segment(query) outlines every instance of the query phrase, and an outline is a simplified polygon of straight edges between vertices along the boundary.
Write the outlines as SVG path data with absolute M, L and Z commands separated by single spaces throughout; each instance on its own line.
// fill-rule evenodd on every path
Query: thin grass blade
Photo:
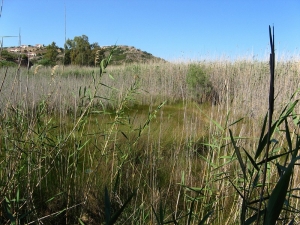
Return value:
M 235 151 L 236 154 L 241 168 L 245 179 L 247 179 L 246 171 L 246 167 L 242 159 L 242 157 L 239 149 L 236 145 L 236 143 L 233 137 L 231 129 L 229 129 L 229 130 L 231 141 L 234 147 Z
M 286 133 L 285 131 L 286 136 L 286 140 L 288 144 L 290 152 L 292 149 L 292 142 L 289 129 L 287 119 L 283 120 L 285 121 L 285 127 Z
M 195 199 L 193 199 L 192 203 L 191 201 L 190 211 L 189 211 L 187 224 L 190 225 L 191 224 L 193 212 Z
M 157 214 L 153 206 L 154 205 L 151 205 L 152 207 L 153 212 L 157 221 L 157 222 L 159 225 L 163 223 L 160 222 L 160 218 Z
M 258 171 L 259 171 L 259 168 L 255 161 L 247 151 L 243 148 L 244 152 L 245 152 L 247 157 L 250 161 L 254 168 Z
M 122 206 L 112 217 L 109 222 L 109 225 L 115 224 L 117 220 L 127 206 L 128 204 L 135 195 L 135 191 L 134 193 L 132 193 Z
M 105 185 L 105 218 L 106 224 L 109 224 L 111 216 L 111 204 L 108 191 L 107 187 Z
M 273 161 L 275 159 L 279 158 L 288 154 L 292 153 L 294 151 L 290 151 L 280 154 L 272 156 L 268 158 L 267 162 Z M 258 166 L 266 162 L 264 161 L 266 160 L 263 160 L 257 163 Z
M 206 221 L 214 211 L 212 210 L 208 212 L 198 224 L 199 225 L 204 225 Z
M 244 198 L 244 196 L 240 191 L 233 183 L 229 178 L 229 181 L 232 185 L 234 188 L 238 193 L 241 197 L 243 200 Z

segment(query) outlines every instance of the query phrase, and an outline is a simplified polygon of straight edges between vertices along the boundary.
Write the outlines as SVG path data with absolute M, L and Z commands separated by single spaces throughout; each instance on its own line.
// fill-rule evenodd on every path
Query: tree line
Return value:
M 53 66 L 57 64 L 71 65 L 88 66 L 94 66 L 102 60 L 105 56 L 105 49 L 101 48 L 97 42 L 90 44 L 87 35 L 80 36 L 75 36 L 74 39 L 67 39 L 64 48 L 60 48 L 53 42 L 47 46 L 45 50 L 37 54 L 37 57 L 29 59 L 27 54 L 27 50 L 25 50 L 19 54 L 14 54 L 5 50 L 0 49 L 0 59 L 5 59 L 0 61 L 0 67 L 5 66 L 15 66 L 19 64 L 19 60 L 26 66 L 30 66 L 33 64 L 40 64 L 46 66 Z
M 59 48 L 54 41 L 50 45 L 46 46 L 46 52 L 43 56 L 43 58 L 37 63 L 45 65 L 55 65 L 58 61 L 63 64 L 66 65 L 92 66 L 94 66 L 98 62 L 102 60 L 105 56 L 105 50 L 99 46 L 97 42 L 90 44 L 88 37 L 89 36 L 83 35 L 81 36 L 75 36 L 74 39 L 67 39 L 65 44 L 64 49 L 61 49 L 63 54 L 59 54 L 58 50 Z

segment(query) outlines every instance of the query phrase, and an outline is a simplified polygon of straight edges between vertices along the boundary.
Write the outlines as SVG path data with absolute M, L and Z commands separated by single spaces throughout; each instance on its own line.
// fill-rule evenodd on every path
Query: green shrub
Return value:
M 210 81 L 209 77 L 206 72 L 201 66 L 202 65 L 194 64 L 190 64 L 188 70 L 186 77 L 187 86 L 190 92 L 192 99 L 200 103 L 211 101 L 215 104 L 218 100 L 217 94 L 214 89 L 211 81 Z
M 15 67 L 18 65 L 16 63 L 9 61 L 1 60 L 0 63 L 0 67 Z
M 56 65 L 56 63 L 48 59 L 42 59 L 38 61 L 37 64 L 45 66 L 52 66 Z
M 13 61 L 18 59 L 18 56 L 11 53 L 6 50 L 3 50 L 1 53 L 1 57 L 7 61 Z

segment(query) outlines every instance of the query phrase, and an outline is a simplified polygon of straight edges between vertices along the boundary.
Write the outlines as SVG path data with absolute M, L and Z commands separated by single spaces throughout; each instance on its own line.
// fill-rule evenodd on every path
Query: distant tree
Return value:
M 94 42 L 96 43 L 93 43 L 89 46 L 91 46 L 91 50 L 98 49 L 101 47 L 99 46 L 98 42 Z
M 64 60 L 63 64 L 66 65 L 72 64 L 71 63 L 71 53 L 72 49 L 70 49 L 67 45 L 67 43 L 65 43 L 64 54 Z
M 74 37 L 74 40 L 69 39 L 66 41 L 65 50 L 65 64 L 66 62 L 66 65 L 69 60 L 71 64 L 84 66 L 85 65 L 91 65 L 91 58 L 92 58 L 91 54 L 92 50 L 91 51 L 92 46 L 90 44 L 87 36 L 85 35 L 81 35 L 83 36 L 78 36 Z
M 46 52 L 44 56 L 44 60 L 45 59 L 48 61 L 52 62 L 52 64 L 55 64 L 57 55 L 58 55 L 58 45 L 57 47 L 55 42 L 52 42 L 51 44 L 46 47 Z
M 101 62 L 101 61 L 105 56 L 105 50 L 102 48 L 100 46 L 96 41 L 95 43 L 91 44 L 91 56 L 90 60 L 89 65 L 94 65 L 97 66 L 95 65 Z

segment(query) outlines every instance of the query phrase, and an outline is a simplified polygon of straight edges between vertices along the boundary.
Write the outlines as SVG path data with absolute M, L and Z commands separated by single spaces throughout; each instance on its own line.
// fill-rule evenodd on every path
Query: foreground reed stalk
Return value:
M 271 27 L 269 27 L 270 42 L 271 46 L 270 62 L 270 77 L 269 108 L 269 112 L 264 118 L 257 146 L 254 150 L 254 157 L 251 148 L 247 150 L 243 147 L 238 146 L 238 141 L 240 137 L 234 137 L 231 128 L 229 131 L 230 137 L 241 172 L 239 176 L 243 179 L 239 182 L 235 182 L 229 175 L 229 181 L 242 200 L 242 205 L 240 213 L 240 224 L 250 224 L 254 223 L 259 224 L 272 225 L 282 220 L 283 224 L 293 224 L 295 220 L 298 210 L 296 204 L 298 189 L 295 182 L 294 172 L 299 164 L 295 164 L 300 158 L 298 154 L 300 147 L 299 129 L 295 128 L 292 136 L 289 127 L 299 126 L 299 115 L 294 113 L 299 99 L 294 100 L 299 90 L 292 95 L 288 104 L 284 106 L 280 114 L 275 116 L 278 118 L 273 122 L 274 108 L 275 65 L 274 34 L 274 27 L 272 35 Z M 282 143 L 278 146 L 280 138 Z
M 268 128 L 267 147 L 266 145 L 265 159 L 263 173 L 263 178 L 261 190 L 260 195 L 260 199 L 258 209 L 257 221 L 257 225 L 259 224 L 260 220 L 260 214 L 261 206 L 264 196 L 264 191 L 266 182 L 267 174 L 267 168 L 268 164 L 270 147 L 271 139 L 271 134 L 272 120 L 274 109 L 274 89 L 275 69 L 275 47 L 274 30 L 274 26 L 273 28 L 273 32 L 271 31 L 271 27 L 269 27 L 269 33 L 271 50 L 270 57 L 269 66 L 270 64 L 270 77 L 269 98 L 269 111 Z

